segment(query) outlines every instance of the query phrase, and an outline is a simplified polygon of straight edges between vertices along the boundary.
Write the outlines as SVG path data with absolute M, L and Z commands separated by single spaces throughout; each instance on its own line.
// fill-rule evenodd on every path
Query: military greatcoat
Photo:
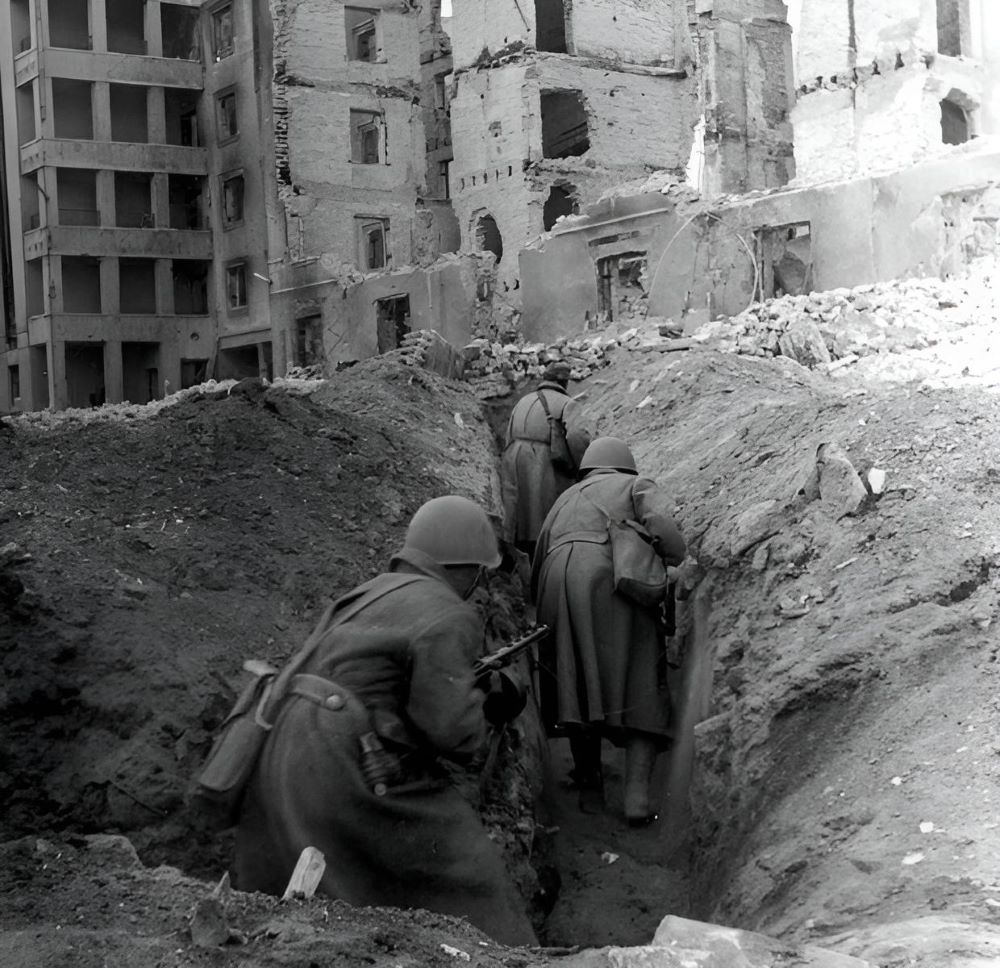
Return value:
M 553 417 L 561 417 L 566 427 L 567 442 L 577 467 L 590 442 L 590 435 L 582 415 L 582 407 L 572 400 L 557 381 L 542 381 L 537 391 L 526 395 L 515 405 L 508 422 L 501 470 L 505 524 L 505 537 L 511 542 L 534 543 L 546 514 L 558 496 L 576 481 L 576 474 L 558 471 L 553 466 L 551 459 L 549 420 L 538 394 L 543 395 Z
M 540 620 L 554 631 L 539 647 L 539 682 L 543 718 L 549 730 L 558 733 L 561 728 L 584 725 L 595 728 L 617 745 L 622 745 L 629 729 L 649 735 L 663 748 L 671 737 L 670 706 L 663 666 L 664 634 L 657 610 L 640 607 L 614 590 L 611 552 L 604 510 L 614 518 L 638 520 L 657 540 L 660 555 L 666 565 L 677 565 L 684 559 L 685 543 L 672 517 L 672 503 L 654 481 L 610 469 L 596 469 L 559 497 L 542 526 L 533 562 L 532 589 Z
M 235 870 L 239 889 L 282 894 L 302 850 L 310 845 L 324 852 L 326 867 L 320 891 L 355 905 L 387 905 L 463 916 L 498 941 L 509 944 L 536 944 L 535 935 L 497 847 L 489 838 L 474 809 L 447 780 L 438 758 L 467 761 L 484 742 L 483 693 L 474 686 L 473 661 L 482 653 L 483 631 L 478 613 L 450 587 L 440 567 L 423 553 L 407 551 L 394 557 L 392 569 L 420 576 L 416 581 L 376 597 L 395 576 L 381 575 L 355 591 L 374 600 L 328 634 L 300 675 L 292 679 L 292 694 L 284 701 L 248 792 L 237 833 Z M 378 795 L 362 771 L 361 738 L 374 731 L 400 770 L 384 795 Z

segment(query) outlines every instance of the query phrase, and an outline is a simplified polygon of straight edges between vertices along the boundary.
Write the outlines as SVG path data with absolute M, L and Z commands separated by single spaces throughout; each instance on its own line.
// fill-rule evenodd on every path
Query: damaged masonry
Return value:
M 997 603 L 1000 590 L 997 248 L 1000 213 L 1000 22 L 986 0 L 358 0 L 9 0 L 0 11 L 0 274 L 5 340 L 0 349 L 0 749 L 0 964 L 185 963 L 235 957 L 247 968 L 295 963 L 561 968 L 645 965 L 969 968 L 997 961 Z M 306 640 L 326 602 L 383 571 L 423 502 L 445 493 L 473 497 L 499 526 L 503 510 L 499 450 L 510 409 L 556 363 L 567 364 L 575 403 L 597 433 L 627 439 L 640 474 L 663 486 L 688 546 L 692 592 L 661 652 L 677 732 L 653 779 L 658 810 L 648 827 L 624 825 L 626 761 L 608 746 L 605 812 L 582 811 L 561 738 L 548 743 L 533 700 L 459 783 L 497 848 L 541 947 L 504 947 L 460 918 L 417 909 L 352 907 L 317 890 L 326 862 L 314 848 L 275 898 L 231 885 L 233 834 L 205 831 L 189 805 L 189 787 L 255 658 L 280 667 Z M 535 619 L 525 571 L 502 567 L 476 595 L 489 652 L 517 639 Z

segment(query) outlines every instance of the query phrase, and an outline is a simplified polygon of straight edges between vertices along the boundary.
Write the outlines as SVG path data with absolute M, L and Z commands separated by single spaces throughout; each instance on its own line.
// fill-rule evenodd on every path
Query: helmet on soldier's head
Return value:
M 579 465 L 580 472 L 603 468 L 615 469 L 622 472 L 636 474 L 637 470 L 634 458 L 628 446 L 623 440 L 613 437 L 601 437 L 592 441 L 587 448 Z
M 432 499 L 421 506 L 411 520 L 406 535 L 403 550 L 417 550 L 429 556 L 442 565 L 478 565 L 490 568 L 498 566 L 501 560 L 496 537 L 488 516 L 477 503 L 457 495 L 448 495 Z
M 543 372 L 542 377 L 544 380 L 568 383 L 571 377 L 572 371 L 570 365 L 563 361 L 558 361 L 549 364 Z

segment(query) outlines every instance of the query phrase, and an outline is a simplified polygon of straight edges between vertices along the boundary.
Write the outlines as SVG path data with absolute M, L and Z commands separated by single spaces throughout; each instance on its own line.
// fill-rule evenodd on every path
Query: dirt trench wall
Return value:
M 601 432 L 614 432 L 631 441 L 641 472 L 651 473 L 675 495 L 680 523 L 714 587 L 710 632 L 715 671 L 711 715 L 696 729 L 693 866 L 695 916 L 796 940 L 811 940 L 947 911 L 964 918 L 988 920 L 998 849 L 995 837 L 983 829 L 1000 789 L 995 767 L 996 608 L 1000 559 L 991 494 L 1000 401 L 973 390 L 926 392 L 911 385 L 879 391 L 864 385 L 836 386 L 787 361 L 755 362 L 705 353 L 618 363 L 594 380 L 588 407 Z M 874 466 L 887 474 L 886 491 L 844 518 L 808 485 L 819 442 L 837 441 L 862 477 Z

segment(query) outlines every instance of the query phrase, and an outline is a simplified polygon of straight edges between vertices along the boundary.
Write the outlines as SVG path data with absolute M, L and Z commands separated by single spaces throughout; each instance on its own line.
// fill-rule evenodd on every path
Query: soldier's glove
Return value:
M 525 707 L 527 700 L 527 687 L 519 682 L 516 678 L 503 671 L 493 671 L 477 680 L 477 686 L 486 692 L 483 708 L 485 718 L 493 726 L 500 727 L 514 720 Z

